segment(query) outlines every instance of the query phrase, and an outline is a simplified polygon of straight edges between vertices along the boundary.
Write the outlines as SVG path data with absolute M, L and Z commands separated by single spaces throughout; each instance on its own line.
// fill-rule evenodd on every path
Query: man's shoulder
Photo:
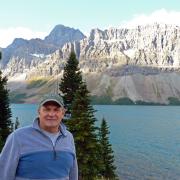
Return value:
M 67 137 L 74 139 L 73 134 L 67 129 L 66 128 L 66 133 Z
M 22 127 L 17 129 L 12 133 L 16 134 L 21 134 L 33 131 L 34 128 L 33 127 L 29 125 L 29 126 Z
M 69 136 L 73 136 L 71 132 L 67 129 L 66 130 L 66 134 Z
M 25 126 L 27 127 L 22 127 L 15 130 L 11 133 L 9 134 L 8 139 L 9 140 L 15 139 L 13 140 L 21 138 L 22 140 L 24 138 L 26 134 L 32 134 L 33 129 L 32 126 Z

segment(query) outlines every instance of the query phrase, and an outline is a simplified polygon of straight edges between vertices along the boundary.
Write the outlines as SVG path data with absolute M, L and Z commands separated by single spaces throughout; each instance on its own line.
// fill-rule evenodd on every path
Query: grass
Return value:
M 32 79 L 34 80 L 30 80 L 28 83 L 27 88 L 26 86 L 27 89 L 38 88 L 42 86 L 48 82 L 48 80 L 46 79 Z

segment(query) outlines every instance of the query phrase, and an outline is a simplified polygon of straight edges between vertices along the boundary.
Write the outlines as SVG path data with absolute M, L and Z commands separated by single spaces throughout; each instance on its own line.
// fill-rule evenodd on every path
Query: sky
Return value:
M 125 26 L 130 27 L 143 24 L 157 22 L 180 25 L 180 5 L 179 0 L 153 0 L 149 1 L 145 0 L 79 0 L 0 0 L 1 7 L 0 14 L 1 23 L 0 28 L 0 47 L 5 47 L 9 45 L 14 39 L 20 37 L 25 39 L 38 38 L 43 38 L 48 35 L 53 28 L 58 24 L 62 24 L 69 27 L 72 27 L 81 31 L 87 36 L 92 28 L 98 28 L 103 30 L 112 27 L 120 28 Z

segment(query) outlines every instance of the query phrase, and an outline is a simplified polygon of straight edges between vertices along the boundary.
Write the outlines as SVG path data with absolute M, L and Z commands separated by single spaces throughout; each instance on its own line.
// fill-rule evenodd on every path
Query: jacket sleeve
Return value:
M 19 159 L 19 146 L 15 137 L 15 133 L 13 133 L 9 135 L 0 155 L 0 174 L 1 180 L 14 180 L 16 175 L 16 171 Z
M 70 173 L 69 180 L 78 180 L 78 168 L 76 156 L 75 157 L 72 168 L 71 167 Z
M 71 133 L 71 138 L 72 148 L 74 152 L 74 158 L 73 165 L 70 170 L 69 179 L 70 180 L 78 180 L 78 165 L 76 155 L 76 151 L 74 141 L 74 139 Z

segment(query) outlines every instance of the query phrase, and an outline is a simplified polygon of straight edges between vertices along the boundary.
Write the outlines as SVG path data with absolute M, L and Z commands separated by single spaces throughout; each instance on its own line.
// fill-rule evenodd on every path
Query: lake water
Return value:
M 180 107 L 176 106 L 138 106 L 98 105 L 93 107 L 96 109 L 97 125 L 99 125 L 102 118 L 104 117 L 108 123 L 110 132 L 110 141 L 114 151 L 115 159 L 115 163 L 117 167 L 117 172 L 121 180 L 180 180 Z M 17 116 L 22 126 L 24 126 L 32 123 L 32 121 L 37 115 L 36 111 L 37 105 L 31 104 L 12 104 L 11 107 L 14 121 Z

